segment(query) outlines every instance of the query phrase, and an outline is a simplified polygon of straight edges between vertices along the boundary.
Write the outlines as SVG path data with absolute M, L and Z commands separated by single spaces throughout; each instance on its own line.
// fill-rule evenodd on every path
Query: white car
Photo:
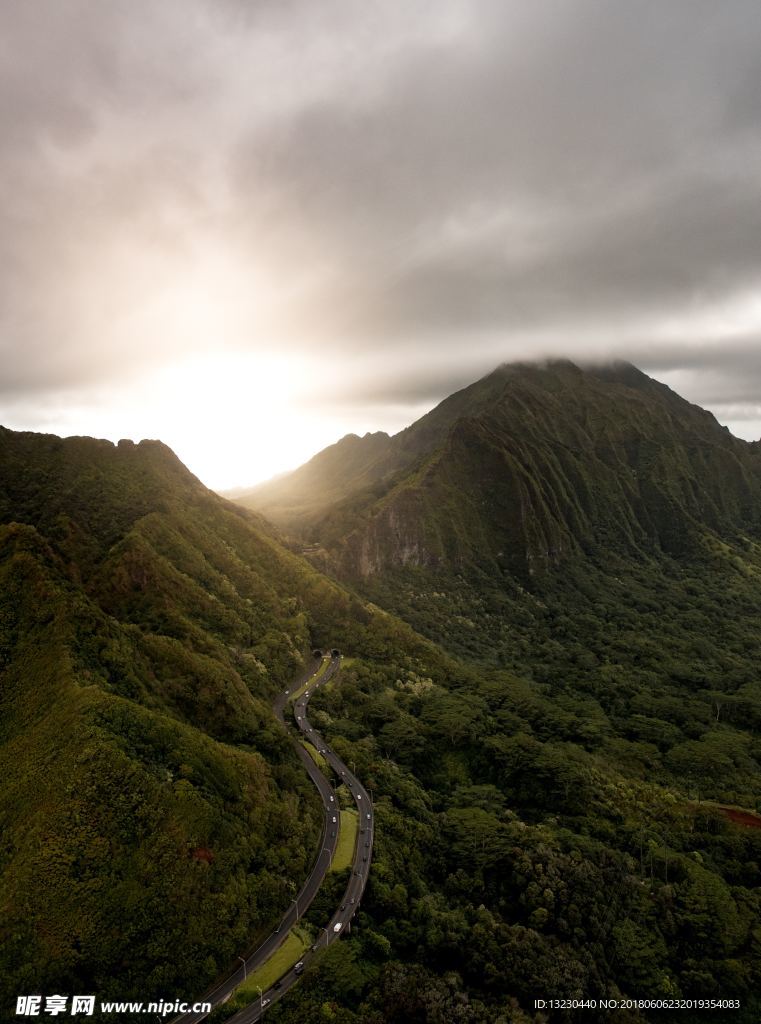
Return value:
M 334 802 L 334 797 L 331 795 L 329 798 L 331 802 Z
M 338 933 L 341 929 L 342 928 L 342 924 L 343 923 L 339 922 L 334 925 L 333 929 L 334 933 Z
M 332 817 L 332 822 L 335 823 L 336 823 L 337 820 L 335 816 Z
M 357 794 L 357 800 L 361 800 L 361 794 Z

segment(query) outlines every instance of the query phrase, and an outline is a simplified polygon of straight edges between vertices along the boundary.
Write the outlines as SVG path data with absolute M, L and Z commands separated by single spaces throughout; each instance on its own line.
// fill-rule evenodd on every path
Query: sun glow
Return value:
M 83 336 L 98 340 L 96 358 L 109 378 L 100 391 L 75 384 L 49 397 L 44 424 L 27 422 L 23 412 L 5 418 L 10 426 L 41 428 L 64 435 L 87 434 L 115 440 L 153 438 L 164 440 L 204 483 L 218 489 L 247 486 L 294 467 L 345 432 L 341 424 L 306 408 L 328 388 L 327 373 L 317 355 L 298 343 L 301 283 L 259 262 L 244 258 L 232 245 L 203 231 L 185 240 L 182 247 L 152 244 L 137 229 L 134 235 L 115 235 L 104 241 L 97 266 L 82 267 L 78 285 L 68 297 L 82 314 Z
M 313 360 L 266 354 L 224 354 L 202 355 L 161 369 L 145 383 L 143 398 L 156 434 L 166 441 L 200 478 L 211 487 L 231 487 L 266 478 L 300 463 L 314 452 L 314 424 L 301 412 L 300 403 L 305 395 L 325 385 Z
M 6 421 L 14 429 L 42 429 L 62 436 L 89 435 L 111 440 L 156 438 L 168 444 L 195 475 L 208 486 L 220 490 L 250 485 L 297 466 L 350 429 L 341 416 L 325 412 L 315 415 L 314 397 L 325 394 L 325 406 L 329 408 L 329 376 L 315 357 L 258 353 L 201 354 L 164 365 L 138 379 L 130 377 L 95 400 L 80 401 L 72 393 L 62 393 L 48 406 L 44 424 L 27 422 L 23 411 Z

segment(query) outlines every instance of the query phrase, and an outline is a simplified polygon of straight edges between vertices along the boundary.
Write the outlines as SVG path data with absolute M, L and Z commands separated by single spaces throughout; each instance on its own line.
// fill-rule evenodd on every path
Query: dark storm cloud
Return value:
M 601 5 L 581 3 L 519 23 L 525 35 L 514 38 L 511 5 L 478 5 L 471 39 L 409 57 L 381 93 L 353 106 L 351 98 L 305 110 L 284 135 L 280 128 L 251 142 L 249 159 L 241 159 L 240 172 L 246 184 L 263 166 L 266 180 L 278 182 L 282 207 L 296 209 L 324 247 L 344 261 L 350 282 L 347 328 L 358 324 L 371 333 L 382 322 L 390 340 L 453 326 L 460 332 L 486 323 L 508 331 L 528 323 L 572 323 L 595 309 L 610 317 L 667 309 L 701 291 L 704 299 L 756 282 L 761 271 L 761 179 L 756 171 L 761 151 L 755 100 L 761 80 L 761 16 L 732 4 L 717 17 L 716 5 Z
M 689 397 L 717 405 L 753 403 L 761 392 L 757 353 L 761 308 L 748 299 L 761 290 L 761 12 L 755 0 L 536 3 L 497 1 L 371 4 L 203 0 L 26 5 L 0 0 L 0 140 L 4 199 L 0 200 L 0 360 L 0 393 L 19 400 L 54 390 L 100 388 L 193 347 L 317 349 L 336 370 L 335 402 L 418 404 L 433 401 L 505 359 L 558 354 L 622 356 L 691 389 Z M 202 267 L 207 244 L 276 298 L 261 338 L 242 312 L 234 329 L 212 339 L 169 330 L 155 295 Z

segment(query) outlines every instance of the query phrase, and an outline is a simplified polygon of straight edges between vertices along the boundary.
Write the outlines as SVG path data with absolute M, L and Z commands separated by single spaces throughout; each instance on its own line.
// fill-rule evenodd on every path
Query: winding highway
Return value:
M 303 971 L 320 952 L 347 931 L 357 910 L 366 885 L 372 854 L 374 830 L 374 812 L 368 793 L 346 764 L 336 755 L 309 721 L 307 713 L 310 698 L 338 672 L 341 662 L 339 652 L 333 651 L 326 669 L 318 676 L 326 657 L 317 662 L 311 670 L 291 687 L 278 695 L 274 703 L 274 711 L 279 721 L 285 726 L 287 708 L 292 711 L 294 723 L 303 738 L 314 746 L 333 770 L 337 779 L 346 785 L 359 811 L 359 829 L 349 881 L 340 905 L 320 932 L 312 948 L 268 990 L 255 997 L 254 1001 L 231 1018 L 229 1024 L 253 1024 L 298 981 Z M 285 940 L 290 930 L 309 908 L 326 875 L 338 844 L 339 818 L 338 798 L 331 784 L 299 740 L 293 736 L 296 752 L 321 795 L 325 816 L 320 846 L 311 872 L 277 927 L 257 949 L 245 958 L 240 957 L 240 964 L 202 998 L 214 1008 L 227 1001 L 239 985 L 254 971 L 263 965 Z M 204 1013 L 186 1013 L 176 1017 L 170 1024 L 200 1024 L 208 1015 Z

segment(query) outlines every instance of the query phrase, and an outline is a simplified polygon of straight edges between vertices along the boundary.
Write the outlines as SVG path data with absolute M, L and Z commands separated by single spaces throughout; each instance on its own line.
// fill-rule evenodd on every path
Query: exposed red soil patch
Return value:
M 737 824 L 754 828 L 761 828 L 761 816 L 752 812 L 740 810 L 729 807 L 719 806 L 717 809 L 729 819 Z
M 213 863 L 214 859 L 214 855 L 212 851 L 207 848 L 199 847 L 192 851 L 192 859 L 209 864 Z

